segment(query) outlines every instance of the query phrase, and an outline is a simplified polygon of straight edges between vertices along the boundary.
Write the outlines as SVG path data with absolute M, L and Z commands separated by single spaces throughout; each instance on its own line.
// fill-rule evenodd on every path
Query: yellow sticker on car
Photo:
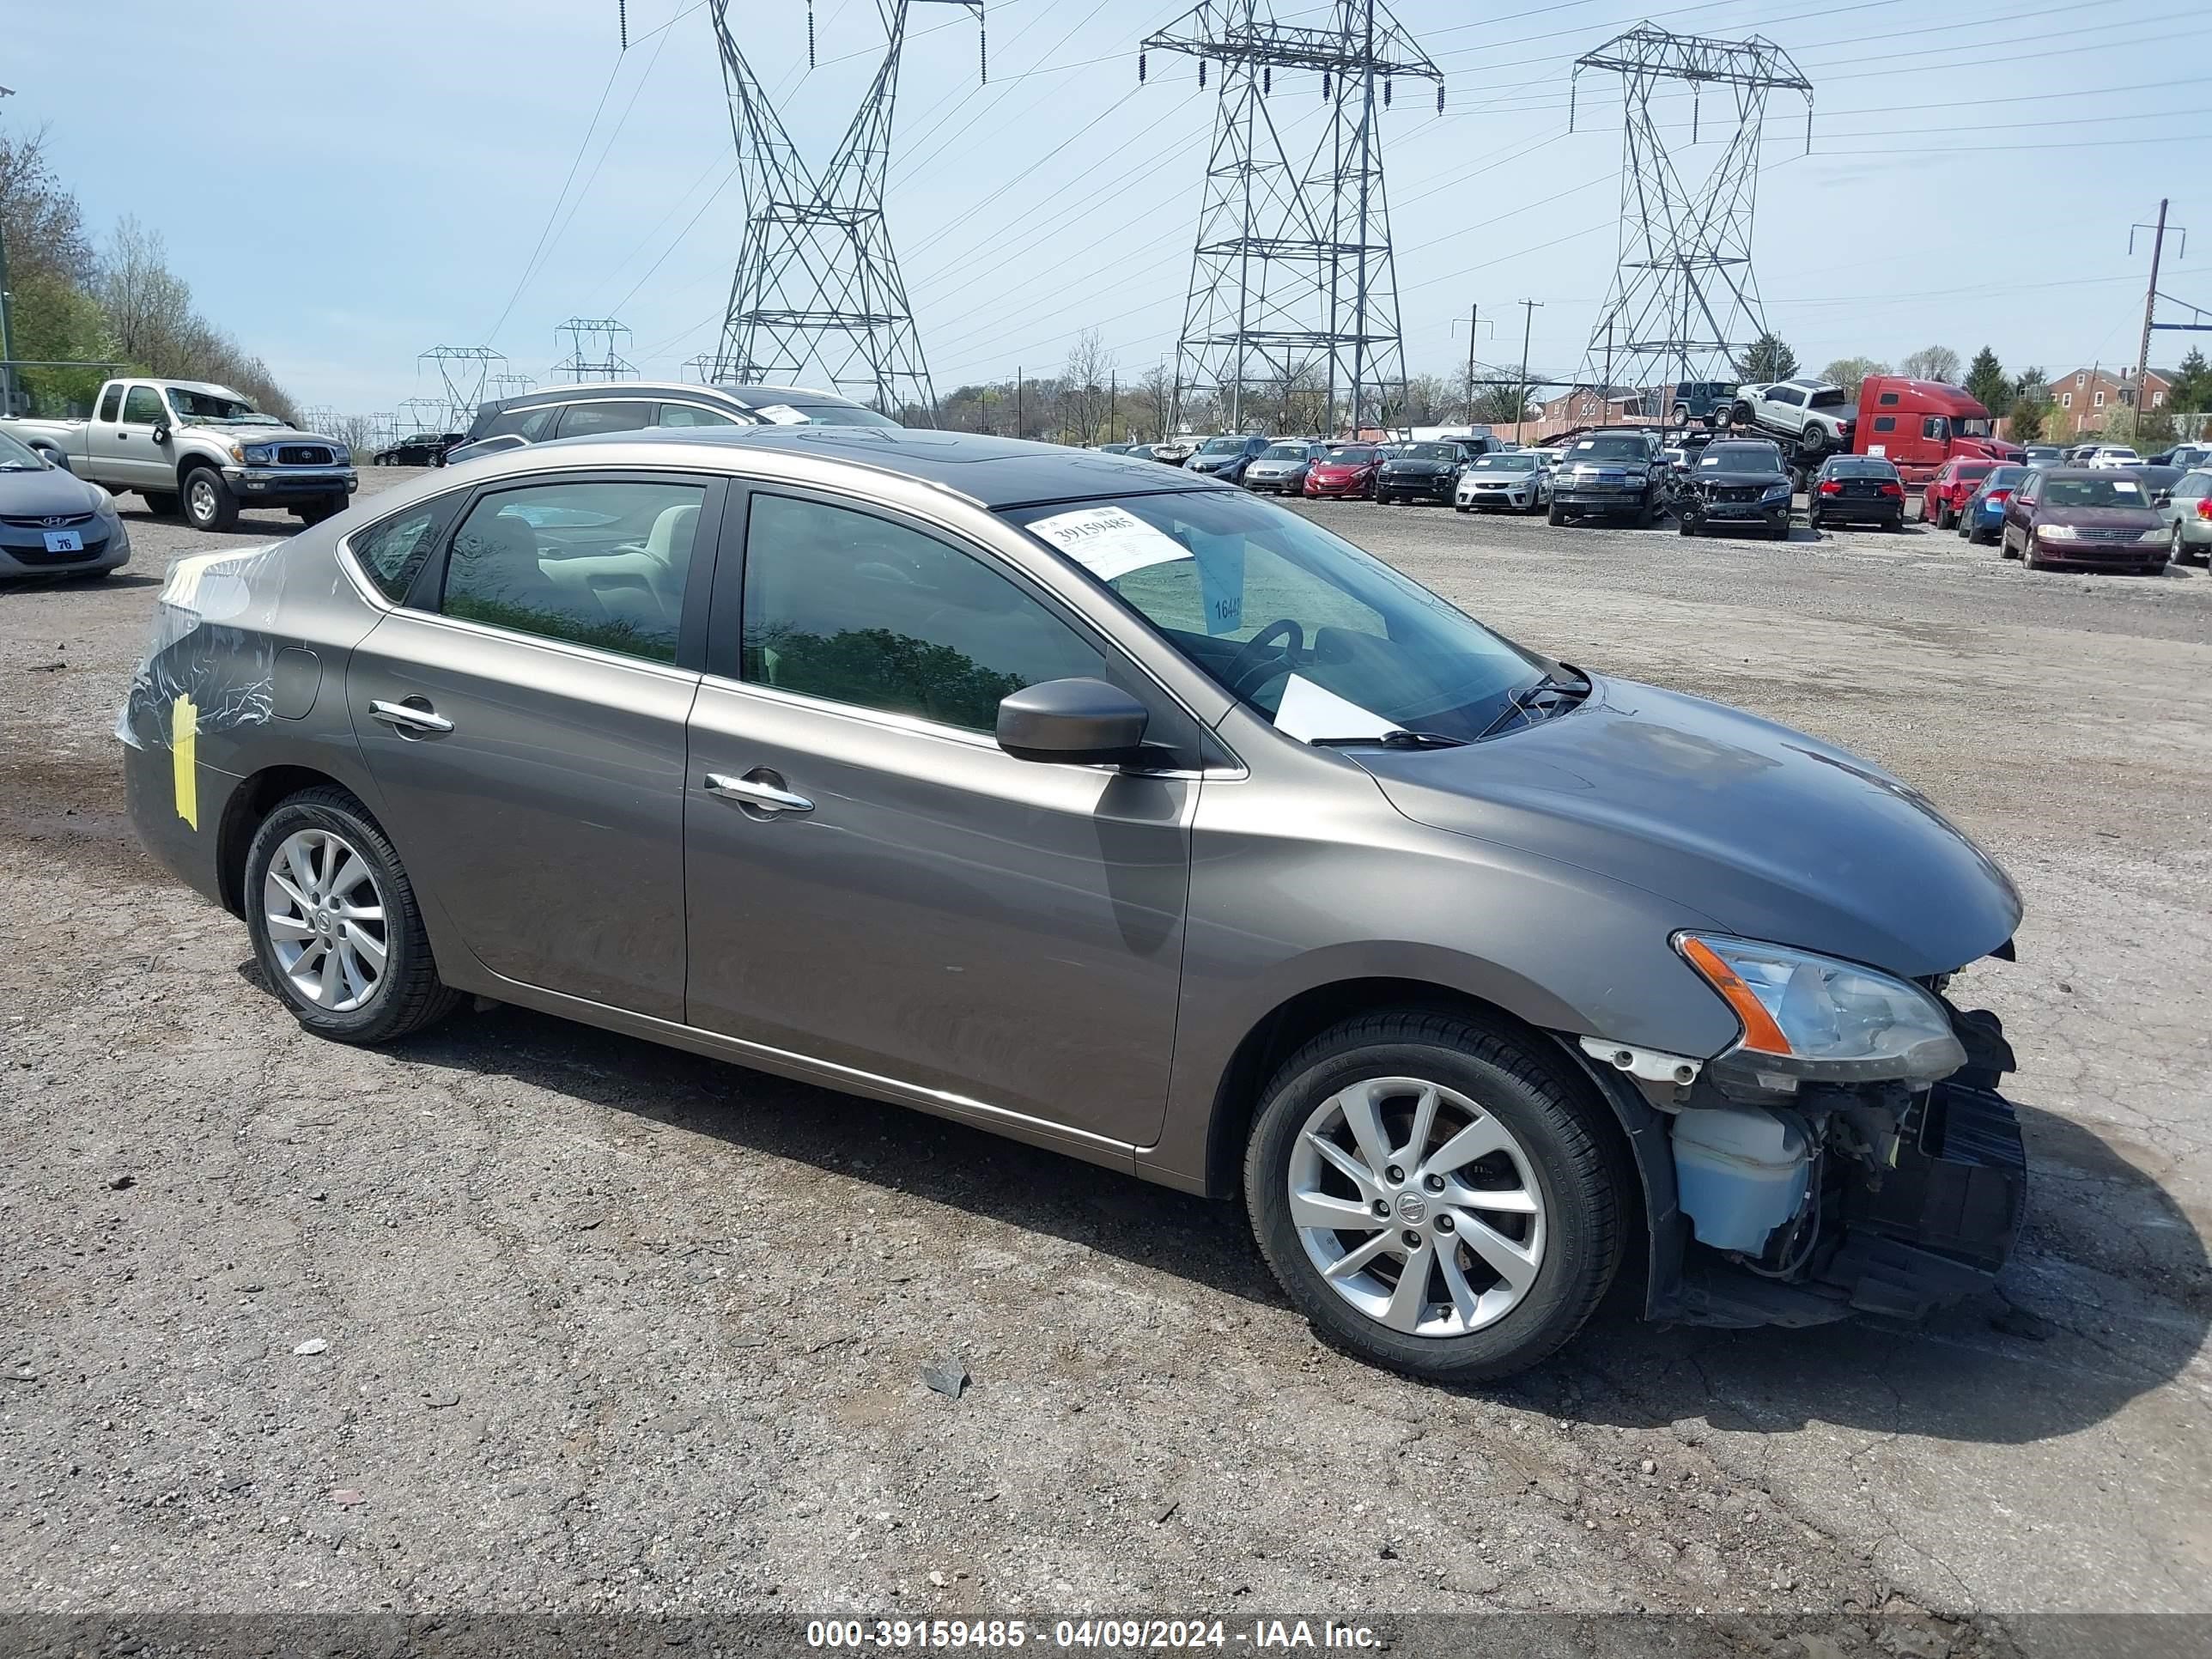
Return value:
M 172 700 L 171 735 L 175 807 L 178 816 L 197 832 L 198 817 L 196 761 L 197 707 L 187 694 Z

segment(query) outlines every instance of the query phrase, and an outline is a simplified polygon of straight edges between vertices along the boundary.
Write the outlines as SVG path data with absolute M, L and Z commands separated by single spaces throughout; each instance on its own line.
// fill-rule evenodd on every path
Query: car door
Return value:
M 2024 544 L 2027 528 L 2032 520 L 2033 505 L 2040 488 L 2043 475 L 2039 471 L 2031 473 L 2005 501 L 2000 535 L 2001 545 L 2008 551 Z
M 720 480 L 678 473 L 591 471 L 507 479 L 404 509 L 392 532 L 425 533 L 414 521 L 434 507 L 439 551 L 352 654 L 345 681 L 353 726 L 380 799 L 375 808 L 417 887 L 444 914 L 460 944 L 492 973 L 522 984 L 673 1021 L 683 1018 L 684 917 L 682 852 L 686 721 L 696 693 L 714 537 L 724 493 Z M 349 539 L 374 551 L 380 526 Z
M 999 697 L 1024 684 L 1084 675 L 1122 683 L 1156 709 L 1152 735 L 1196 748 L 1201 734 L 1121 657 L 992 554 L 948 532 L 846 500 L 756 489 L 746 504 L 743 565 L 724 556 L 705 680 L 693 719 L 685 819 L 690 1023 L 777 1052 L 797 1054 L 1010 1127 L 1041 1125 L 1090 1146 L 1149 1144 L 1162 1121 L 1173 1046 L 1197 779 L 1015 760 L 991 736 Z
M 96 421 L 92 428 L 91 449 L 100 479 L 122 489 L 175 489 L 174 468 L 154 441 L 154 432 L 167 424 L 167 414 L 157 388 L 149 383 L 135 382 L 127 386 L 115 421 Z

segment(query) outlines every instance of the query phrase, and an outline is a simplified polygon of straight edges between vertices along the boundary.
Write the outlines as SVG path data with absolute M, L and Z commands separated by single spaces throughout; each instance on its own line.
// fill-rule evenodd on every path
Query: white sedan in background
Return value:
M 1552 469 L 1537 452 L 1520 450 L 1486 453 L 1477 458 L 1462 470 L 1455 489 L 1455 505 L 1458 511 L 1509 509 L 1523 513 L 1543 511 L 1550 502 Z

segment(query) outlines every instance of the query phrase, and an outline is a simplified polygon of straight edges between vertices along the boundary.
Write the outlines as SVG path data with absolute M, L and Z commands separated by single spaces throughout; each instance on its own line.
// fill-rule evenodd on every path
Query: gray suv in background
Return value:
M 555 442 L 418 479 L 276 546 L 178 561 L 118 722 L 130 811 L 143 842 L 186 883 L 243 919 L 264 983 L 307 1030 L 343 1042 L 392 1042 L 487 997 L 943 1115 L 1191 1192 L 1242 1198 L 1263 1255 L 1318 1331 L 1376 1362 L 1438 1379 L 1493 1378 L 1534 1364 L 1574 1334 L 1624 1269 L 1649 1317 L 1742 1326 L 1918 1313 L 1990 1285 L 2019 1227 L 2026 1180 L 2019 1126 L 1996 1085 L 2013 1062 L 1996 1018 L 1948 1000 L 1958 969 L 2011 954 L 2021 905 L 2007 876 L 1909 784 L 1849 752 L 1745 712 L 1565 663 L 1498 634 L 1318 524 L 1219 482 L 1121 457 L 940 432 L 732 425 Z
M 605 435 L 643 429 L 817 424 L 896 427 L 898 423 L 866 405 L 836 393 L 789 386 L 706 385 L 628 381 L 563 385 L 483 403 L 462 439 L 446 451 L 440 464 L 450 465 L 552 439 Z

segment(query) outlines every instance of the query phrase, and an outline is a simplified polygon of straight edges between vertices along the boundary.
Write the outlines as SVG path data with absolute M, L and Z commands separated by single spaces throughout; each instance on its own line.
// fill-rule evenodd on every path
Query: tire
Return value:
M 1821 531 L 1822 524 L 1821 516 L 1815 511 L 1808 508 L 1808 526 L 1816 533 Z
M 1563 507 L 1558 502 L 1553 502 L 1547 508 L 1547 523 L 1553 526 L 1563 526 L 1567 524 L 1569 516 Z
M 343 788 L 323 787 L 296 793 L 278 804 L 259 824 L 248 848 L 242 881 L 244 908 L 258 964 L 269 986 L 307 1031 L 337 1041 L 365 1045 L 390 1042 L 427 1026 L 451 1012 L 460 999 L 439 979 L 410 883 L 392 844 L 360 802 Z M 375 900 L 382 920 L 383 963 L 374 963 L 375 923 L 345 921 L 347 903 L 358 911 L 364 890 Z M 280 860 L 302 902 L 295 902 L 270 872 Z M 336 889 L 324 884 L 350 872 L 356 860 L 366 874 Z M 310 925 L 285 927 L 283 917 L 310 917 Z M 319 981 L 320 995 L 302 988 L 302 978 Z
M 215 532 L 228 532 L 235 526 L 240 508 L 234 493 L 216 469 L 204 465 L 194 467 L 184 476 L 182 494 L 185 519 L 196 530 Z
M 158 516 L 174 516 L 181 510 L 179 497 L 175 492 L 152 492 L 140 491 L 141 495 L 149 511 Z
M 344 510 L 348 504 L 347 497 L 342 496 L 325 496 L 318 501 L 295 510 L 305 525 L 311 526 L 320 523 Z
M 2024 568 L 2030 570 L 2036 570 L 2041 568 L 2038 561 L 2035 539 L 2032 531 L 2024 537 L 2021 554 Z
M 2008 532 L 2000 527 L 1998 543 L 2001 557 L 2006 560 L 2010 560 L 2017 556 Z
M 1419 1377 L 1480 1382 L 1513 1375 L 1544 1360 L 1582 1328 L 1611 1284 L 1624 1257 L 1631 1179 L 1626 1146 L 1608 1111 L 1546 1054 L 1504 1027 L 1461 1015 L 1407 1009 L 1370 1015 L 1323 1032 L 1289 1060 L 1267 1086 L 1248 1145 L 1243 1180 L 1248 1209 L 1261 1253 L 1293 1302 L 1321 1334 L 1370 1362 Z M 1468 1164 L 1407 1164 L 1425 1088 L 1436 1091 L 1422 1147 L 1434 1159 L 1462 1127 L 1490 1122 L 1500 1146 Z M 1386 1166 L 1363 1183 L 1314 1147 L 1327 1138 L 1359 1170 L 1372 1164 L 1349 1126 L 1361 1118 Z M 1326 1279 L 1316 1257 L 1333 1261 L 1380 1240 L 1376 1273 Z M 1420 1267 L 1422 1301 L 1389 1310 L 1409 1261 Z M 1301 1226 L 1299 1215 L 1330 1214 L 1329 1198 L 1352 1227 Z M 1454 1202 L 1455 1194 L 1513 1192 L 1513 1206 Z M 1392 1206 L 1388 1224 L 1372 1226 L 1371 1202 Z M 1291 1197 L 1294 1182 L 1310 1196 L 1303 1208 Z M 1420 1242 L 1412 1257 L 1401 1246 L 1409 1233 Z M 1404 1083 L 1366 1095 L 1362 1084 Z M 1504 1262 L 1513 1279 L 1486 1264 Z
M 1647 529 L 1652 526 L 1657 515 L 1658 505 L 1656 501 L 1647 500 L 1641 503 L 1636 511 L 1633 520 L 1634 528 Z
M 2170 562 L 2176 566 L 2185 566 L 2194 562 L 2186 548 L 2182 525 L 2177 522 L 2172 530 L 2169 554 Z
M 1678 520 L 1678 535 L 1686 538 L 1695 535 L 1698 532 L 1692 520 L 1686 518 L 1682 518 Z
M 1455 503 L 1455 511 L 1462 514 L 1467 514 L 1472 513 L 1472 507 L 1468 505 Z
M 1769 532 L 1769 539 L 1784 542 L 1790 540 L 1791 531 L 1791 522 L 1785 517 L 1771 526 Z

